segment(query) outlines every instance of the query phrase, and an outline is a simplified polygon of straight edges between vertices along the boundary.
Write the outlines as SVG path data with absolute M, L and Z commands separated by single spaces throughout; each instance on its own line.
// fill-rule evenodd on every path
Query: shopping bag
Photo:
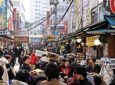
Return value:
M 19 73 L 20 65 L 18 61 L 18 58 L 16 58 L 16 62 L 15 62 L 13 70 L 15 70 L 13 71 L 17 73 L 18 71 Z
M 102 75 L 103 81 L 104 81 L 106 85 L 109 85 L 110 84 L 112 80 L 112 76 L 113 74 L 112 70 L 109 66 L 105 65 L 104 64 L 101 68 L 101 70 L 99 74 L 101 77 Z

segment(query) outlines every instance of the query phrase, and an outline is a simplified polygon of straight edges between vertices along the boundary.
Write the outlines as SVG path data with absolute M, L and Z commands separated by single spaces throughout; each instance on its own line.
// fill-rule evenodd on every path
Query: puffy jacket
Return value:
M 35 65 L 38 60 L 38 57 L 34 54 L 31 55 L 31 60 L 30 64 Z

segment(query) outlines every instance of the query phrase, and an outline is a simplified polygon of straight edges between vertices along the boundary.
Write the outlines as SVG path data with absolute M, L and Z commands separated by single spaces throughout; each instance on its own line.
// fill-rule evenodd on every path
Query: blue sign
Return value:
M 58 32 L 54 32 L 54 35 L 58 35 Z

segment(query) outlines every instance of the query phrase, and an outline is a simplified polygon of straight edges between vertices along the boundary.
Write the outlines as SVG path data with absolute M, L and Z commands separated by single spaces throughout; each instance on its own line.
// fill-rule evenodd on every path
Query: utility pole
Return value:
M 57 5 L 59 4 L 59 0 L 50 0 L 50 5 L 54 5 L 54 12 L 53 10 L 54 14 L 54 26 L 53 33 L 55 37 L 55 41 L 59 40 L 58 39 L 58 35 L 57 24 Z M 55 49 L 56 51 L 55 52 L 57 53 L 57 42 L 55 42 L 56 48 Z
M 28 50 L 30 46 L 29 43 L 29 39 L 30 41 L 29 36 L 29 29 L 28 32 Z
M 57 4 L 54 4 L 55 8 L 54 6 L 54 30 L 57 31 Z
M 50 0 L 50 5 L 54 5 L 54 28 L 53 30 L 54 36 L 57 31 L 57 5 L 59 4 L 59 0 Z

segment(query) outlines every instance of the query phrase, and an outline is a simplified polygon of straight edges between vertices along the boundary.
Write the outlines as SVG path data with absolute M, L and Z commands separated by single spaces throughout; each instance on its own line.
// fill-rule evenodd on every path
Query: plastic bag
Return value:
M 103 77 L 103 81 L 108 85 L 109 85 L 111 81 L 113 78 L 112 77 L 113 73 L 111 72 L 112 70 L 109 66 L 105 65 L 104 64 L 101 68 L 101 70 L 99 74 L 100 75 Z
M 19 61 L 18 63 L 18 58 L 16 58 L 16 61 L 13 69 L 15 73 L 16 71 L 16 73 L 19 72 L 20 66 Z

